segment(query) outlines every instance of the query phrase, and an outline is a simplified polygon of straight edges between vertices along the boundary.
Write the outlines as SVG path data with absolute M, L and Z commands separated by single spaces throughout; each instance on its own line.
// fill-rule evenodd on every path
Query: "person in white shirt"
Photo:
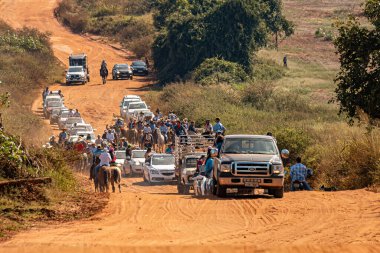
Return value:
M 108 130 L 108 133 L 106 134 L 106 138 L 108 141 L 108 142 L 112 143 L 114 141 L 115 137 L 114 132 L 113 134 L 111 130 Z
M 144 134 L 148 134 L 152 133 L 152 130 L 150 126 L 148 125 L 150 124 L 146 124 L 144 127 L 143 132 Z
M 103 152 L 99 155 L 100 163 L 99 162 L 100 167 L 105 166 L 110 166 L 110 163 L 112 160 L 110 155 L 109 152 L 105 152 L 105 151 Z

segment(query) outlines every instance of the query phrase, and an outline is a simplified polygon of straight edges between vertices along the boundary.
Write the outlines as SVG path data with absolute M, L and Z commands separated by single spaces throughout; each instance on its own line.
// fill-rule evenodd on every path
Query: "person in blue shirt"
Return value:
M 215 120 L 216 124 L 213 127 L 213 131 L 216 132 L 221 131 L 223 135 L 224 135 L 224 134 L 226 130 L 226 129 L 220 121 L 220 118 L 216 118 Z
M 313 190 L 311 188 L 306 181 L 307 176 L 308 174 L 308 170 L 305 165 L 304 166 L 301 162 L 301 157 L 297 157 L 296 160 L 296 164 L 292 166 L 291 166 L 290 170 L 291 184 L 291 191 L 294 191 L 294 182 L 297 181 L 303 184 L 305 190 L 309 190 L 309 191 Z
M 165 144 L 167 143 L 168 139 L 168 127 L 163 123 L 165 122 L 161 122 L 160 125 L 160 130 L 163 136 L 164 136 Z
M 212 148 L 209 148 L 208 153 L 205 164 L 205 177 L 209 178 L 211 177 L 214 165 L 214 162 L 213 157 L 215 157 L 217 153 L 217 150 Z

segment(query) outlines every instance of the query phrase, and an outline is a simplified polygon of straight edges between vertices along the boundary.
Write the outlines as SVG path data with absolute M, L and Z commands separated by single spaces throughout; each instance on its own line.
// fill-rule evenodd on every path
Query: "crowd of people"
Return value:
M 167 115 L 163 115 L 158 108 L 153 117 L 144 117 L 140 114 L 135 117 L 131 117 L 126 124 L 122 118 L 116 118 L 112 125 L 107 125 L 103 133 L 98 135 L 95 141 L 91 141 L 89 136 L 79 137 L 75 143 L 67 143 L 68 134 L 64 128 L 60 134 L 56 144 L 54 136 L 51 141 L 52 147 L 64 143 L 66 148 L 73 149 L 80 153 L 84 154 L 88 159 L 90 168 L 95 166 L 94 172 L 102 166 L 108 166 L 116 161 L 115 150 L 125 150 L 127 156 L 131 156 L 132 149 L 146 149 L 146 159 L 148 160 L 154 149 L 157 136 L 154 135 L 157 131 L 164 136 L 165 146 L 164 152 L 168 154 L 173 154 L 175 150 L 175 136 L 180 138 L 182 144 L 186 142 L 187 136 L 200 135 L 209 138 L 213 141 L 207 151 L 207 155 L 202 157 L 198 160 L 197 167 L 198 172 L 201 165 L 205 167 L 204 176 L 209 177 L 213 168 L 214 157 L 218 155 L 221 149 L 227 129 L 222 123 L 220 118 L 216 117 L 213 125 L 209 119 L 204 122 L 203 127 L 197 128 L 194 121 L 188 120 L 187 118 L 181 119 L 172 111 Z M 297 163 L 290 167 L 291 186 L 291 190 L 294 190 L 293 185 L 294 182 L 302 182 L 306 190 L 312 190 L 305 180 L 310 174 L 306 166 L 301 163 L 301 158 L 297 158 Z M 290 166 L 288 156 L 290 154 L 281 154 L 284 162 L 284 166 Z M 136 138 L 130 138 L 128 131 L 139 133 Z M 270 132 L 266 135 L 273 135 Z

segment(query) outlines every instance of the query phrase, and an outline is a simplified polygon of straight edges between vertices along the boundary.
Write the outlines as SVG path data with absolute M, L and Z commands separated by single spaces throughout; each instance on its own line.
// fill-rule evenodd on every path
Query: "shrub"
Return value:
M 298 128 L 288 127 L 278 127 L 272 132 L 277 141 L 278 146 L 280 150 L 285 149 L 290 150 L 290 158 L 294 161 L 297 156 L 302 156 L 305 152 L 308 147 L 312 144 L 312 139 L 310 135 L 306 130 Z
M 334 31 L 333 33 L 332 29 L 322 28 L 321 27 L 316 30 L 315 35 L 316 38 L 321 38 L 326 41 L 333 41 L 335 38 Z
M 250 104 L 259 110 L 262 110 L 266 108 L 269 100 L 272 98 L 273 94 L 273 89 L 274 87 L 272 83 L 266 82 L 256 82 L 248 85 L 242 90 L 242 101 L 245 103 Z
M 204 61 L 193 71 L 192 78 L 196 81 L 194 82 L 205 85 L 224 83 L 230 84 L 239 83 L 247 81 L 248 77 L 243 68 L 240 64 L 223 60 L 218 58 L 209 58 Z
M 123 10 L 124 14 L 129 15 L 142 15 L 151 11 L 152 7 L 152 4 L 150 0 L 135 0 L 133 1 L 127 1 L 124 3 Z
M 285 72 L 283 67 L 279 65 L 275 62 L 273 60 L 260 58 L 255 61 L 252 67 L 253 68 L 252 77 L 255 80 L 276 80 L 281 78 L 284 76 Z
M 321 159 L 318 167 L 320 184 L 324 184 L 328 186 L 334 186 L 340 189 L 355 189 L 372 186 L 373 185 L 380 185 L 380 139 L 378 134 L 369 134 L 365 136 L 360 135 L 345 139 L 332 142 L 319 150 Z

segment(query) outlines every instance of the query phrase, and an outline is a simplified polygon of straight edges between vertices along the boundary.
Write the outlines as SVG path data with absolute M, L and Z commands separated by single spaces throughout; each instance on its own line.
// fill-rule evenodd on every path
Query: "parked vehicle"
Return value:
M 143 168 L 145 161 L 145 156 L 146 150 L 132 150 L 132 154 L 130 158 L 125 160 L 124 165 L 123 167 L 124 171 L 130 171 L 130 176 L 133 176 L 133 174 L 142 174 L 143 172 Z
M 63 107 L 64 109 L 63 101 L 48 101 L 44 109 L 44 112 L 45 118 L 50 118 L 50 114 L 54 111 L 52 110 L 58 110 L 57 114 Z
M 284 191 L 284 169 L 276 142 L 271 136 L 255 135 L 226 135 L 220 152 L 219 157 L 214 159 L 214 166 L 213 173 L 214 187 L 213 191 L 217 196 L 222 197 L 226 196 L 228 188 L 234 189 L 239 193 L 252 193 L 255 188 L 268 189 L 269 194 L 277 198 L 282 198 Z
M 129 99 L 123 99 L 123 100 L 120 105 L 120 114 L 122 118 L 126 118 L 127 109 L 129 104 L 133 102 L 139 102 L 142 100 L 139 98 L 131 98 Z
M 75 123 L 71 125 L 72 126 L 68 128 L 68 133 L 71 135 L 77 135 L 77 132 L 84 132 L 93 133 L 94 131 L 91 125 L 90 124 L 82 123 Z
M 85 84 L 87 81 L 87 75 L 84 68 L 81 66 L 72 66 L 68 68 L 66 75 L 66 85 L 77 83 Z
M 62 129 L 64 127 L 65 123 L 69 116 L 69 110 L 61 110 L 61 111 L 58 117 L 58 125 L 59 129 Z
M 47 96 L 46 97 L 42 104 L 43 106 L 43 110 L 45 110 L 46 105 L 47 107 L 48 102 L 53 101 L 59 101 L 63 102 L 64 100 L 60 95 L 56 94 L 50 94 Z
M 83 119 L 80 117 L 69 117 L 66 121 L 63 128 L 68 129 L 70 129 L 74 123 L 85 123 Z
M 141 75 L 145 76 L 149 74 L 148 69 L 146 63 L 142 61 L 133 61 L 131 65 L 133 71 L 133 75 Z
M 178 193 L 183 194 L 189 194 L 190 191 L 193 187 L 193 177 L 196 171 L 197 167 L 197 162 L 199 158 L 203 155 L 206 155 L 206 153 L 190 153 L 185 155 L 179 160 L 179 164 L 176 164 L 176 172 L 178 172 L 178 182 L 177 187 Z
M 127 157 L 126 158 L 126 154 L 125 150 L 117 150 L 115 151 L 116 159 L 116 166 L 120 168 L 121 171 L 122 169 Z
M 60 116 L 62 112 L 68 112 L 68 109 L 65 107 L 61 107 L 63 108 L 55 108 L 51 111 L 50 116 L 50 124 L 58 123 L 59 116 Z
M 85 74 L 86 80 L 88 82 L 90 82 L 90 77 L 89 72 L 90 74 L 88 63 L 87 55 L 83 53 L 82 54 L 78 54 L 74 55 L 72 53 L 69 57 L 69 66 L 80 66 L 82 67 Z
M 173 155 L 167 154 L 153 154 L 147 163 L 144 164 L 143 171 L 143 175 L 144 181 L 149 183 L 158 182 L 167 182 L 174 181 L 176 177 L 175 176 L 175 158 Z
M 135 112 L 145 111 L 149 109 L 145 102 L 143 101 L 139 101 L 141 102 L 130 102 L 127 107 L 124 114 L 125 114 L 125 119 L 128 120 L 129 120 L 129 118 L 133 116 Z
M 112 72 L 112 76 L 113 80 L 124 79 L 133 79 L 133 72 L 131 68 L 128 64 L 115 64 L 113 67 Z

